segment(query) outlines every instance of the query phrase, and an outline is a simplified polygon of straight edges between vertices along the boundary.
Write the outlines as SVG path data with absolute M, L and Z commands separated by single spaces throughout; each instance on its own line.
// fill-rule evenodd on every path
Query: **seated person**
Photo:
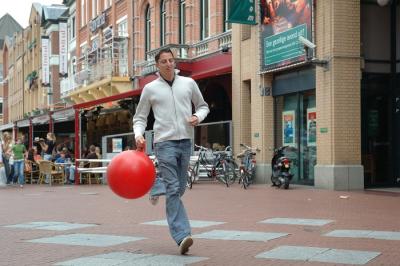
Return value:
M 62 164 L 66 163 L 66 160 L 64 151 L 62 151 L 59 153 L 59 157 L 56 159 L 54 163 L 57 164 Z M 73 181 L 70 180 L 70 175 L 71 167 L 70 165 L 64 165 L 64 173 L 66 177 L 69 177 L 69 178 L 66 179 L 66 183 L 69 184 Z

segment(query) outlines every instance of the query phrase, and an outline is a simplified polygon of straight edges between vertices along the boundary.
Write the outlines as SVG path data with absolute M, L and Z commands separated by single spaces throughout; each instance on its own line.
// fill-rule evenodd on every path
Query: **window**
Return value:
M 117 26 L 118 30 L 118 36 L 124 37 L 128 36 L 127 21 L 126 17 L 125 19 L 124 19 L 120 22 L 119 22 Z
M 0 64 L 0 82 L 3 82 L 3 64 Z
M 76 36 L 76 21 L 75 16 L 72 16 L 70 19 L 69 25 L 70 27 L 70 40 L 73 40 Z
M 106 9 L 110 7 L 112 3 L 112 0 L 104 0 L 104 9 Z
M 150 5 L 147 5 L 145 15 L 145 50 L 146 54 L 150 49 L 151 47 L 151 14 Z
M 223 27 L 224 32 L 230 30 L 232 28 L 232 24 L 226 22 L 228 18 L 229 10 L 229 6 L 230 0 L 224 0 L 224 19 L 223 23 L 224 29 Z
M 85 16 L 85 0 L 81 0 L 81 11 L 80 9 L 81 15 L 81 27 L 84 27 L 86 25 Z
M 206 38 L 209 37 L 209 28 L 210 22 L 209 9 L 210 5 L 209 4 L 209 0 L 201 0 L 201 5 L 200 9 L 201 15 L 200 17 L 201 21 L 201 32 L 200 30 L 201 35 L 200 38 L 201 40 Z
M 94 19 L 97 15 L 97 0 L 92 0 L 92 14 L 91 18 Z
M 160 46 L 164 46 L 166 43 L 166 9 L 165 0 L 162 0 L 160 4 L 160 41 Z
M 180 2 L 179 11 L 179 16 L 180 14 L 179 21 L 179 43 L 181 44 L 185 44 L 186 42 L 185 34 L 186 16 L 186 2 L 185 0 L 181 0 Z

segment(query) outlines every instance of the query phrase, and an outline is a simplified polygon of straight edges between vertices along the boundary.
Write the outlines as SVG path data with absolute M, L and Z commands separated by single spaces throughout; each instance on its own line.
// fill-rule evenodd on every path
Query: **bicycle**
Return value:
M 250 184 L 252 184 L 255 179 L 256 173 L 256 162 L 255 157 L 257 152 L 261 151 L 257 148 L 255 149 L 244 144 L 240 144 L 240 146 L 245 148 L 238 156 L 237 154 L 237 158 L 241 159 L 241 164 L 239 170 L 240 175 L 239 180 L 239 184 L 242 183 L 243 189 L 247 189 Z
M 214 152 L 210 149 L 195 144 L 195 146 L 199 151 L 198 159 L 197 160 L 192 167 L 189 167 L 190 177 L 191 175 L 190 182 L 193 182 L 197 178 L 198 178 L 201 166 L 207 172 L 207 176 L 212 179 L 215 179 L 224 184 L 228 187 L 236 179 L 236 175 L 234 165 L 230 155 L 228 154 L 230 147 L 221 152 Z

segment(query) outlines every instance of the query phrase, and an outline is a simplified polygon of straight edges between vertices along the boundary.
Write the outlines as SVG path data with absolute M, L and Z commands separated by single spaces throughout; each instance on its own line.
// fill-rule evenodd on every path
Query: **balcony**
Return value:
M 78 69 L 77 73 L 62 85 L 62 94 L 64 98 L 68 98 L 75 103 L 80 103 L 106 97 L 127 91 L 132 87 L 128 65 L 127 51 L 128 43 L 128 36 L 119 33 L 113 35 L 104 34 L 109 38 L 103 40 L 103 46 L 85 53 L 78 61 L 76 68 Z
M 218 53 L 223 49 L 230 48 L 232 45 L 232 31 L 228 31 L 221 34 L 208 38 L 197 43 L 192 45 L 172 44 L 168 44 L 159 48 L 150 51 L 146 53 L 146 60 L 137 62 L 134 63 L 134 72 L 135 76 L 145 76 L 156 72 L 157 71 L 154 58 L 157 53 L 162 49 L 170 48 L 173 52 L 178 62 L 195 60 L 204 57 L 210 56 L 214 54 Z
M 74 75 L 60 80 L 60 87 L 61 97 L 63 98 L 73 91 L 78 87 L 78 85 L 75 81 L 76 75 Z

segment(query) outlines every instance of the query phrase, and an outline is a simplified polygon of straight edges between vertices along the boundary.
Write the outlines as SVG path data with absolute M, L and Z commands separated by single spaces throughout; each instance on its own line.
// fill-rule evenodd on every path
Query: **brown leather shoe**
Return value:
M 190 248 L 193 244 L 193 240 L 190 235 L 186 237 L 181 241 L 181 242 L 179 246 L 179 251 L 181 255 L 182 255 L 186 254 L 189 250 L 189 246 Z

